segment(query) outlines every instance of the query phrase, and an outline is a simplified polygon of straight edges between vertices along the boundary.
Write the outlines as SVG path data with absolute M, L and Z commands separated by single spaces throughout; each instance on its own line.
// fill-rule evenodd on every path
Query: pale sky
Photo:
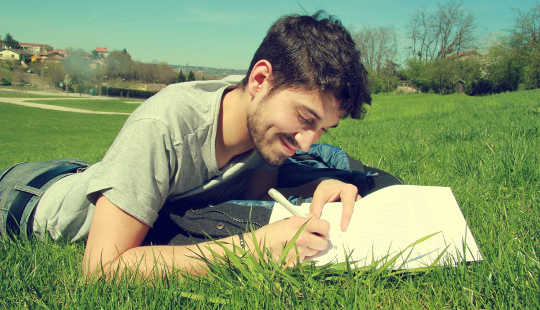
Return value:
M 321 8 L 340 19 L 344 25 L 353 31 L 366 26 L 393 26 L 401 38 L 399 49 L 406 49 L 406 27 L 412 15 L 420 8 L 435 9 L 438 2 L 425 0 L 391 1 L 387 0 L 369 1 L 360 0 L 342 1 L 303 0 L 293 1 L 276 0 L 272 1 L 211 1 L 205 0 L 195 1 L 173 0 L 152 1 L 98 0 L 84 2 L 59 0 L 51 1 L 24 0 L 20 1 L 5 1 L 0 7 L 0 36 L 9 33 L 20 42 L 48 44 L 59 49 L 70 47 L 91 51 L 96 47 L 105 47 L 111 50 L 127 49 L 135 60 L 147 62 L 164 61 L 170 64 L 202 66 L 237 69 L 247 69 L 250 59 L 270 26 L 280 16 L 293 13 L 313 13 Z M 512 29 L 518 8 L 524 12 L 535 6 L 538 0 L 477 0 L 463 2 L 464 9 L 473 14 L 477 25 L 477 35 L 479 39 Z

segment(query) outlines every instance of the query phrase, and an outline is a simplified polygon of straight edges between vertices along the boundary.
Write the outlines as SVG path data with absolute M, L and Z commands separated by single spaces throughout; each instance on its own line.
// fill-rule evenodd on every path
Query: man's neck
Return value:
M 223 167 L 233 158 L 238 155 L 246 152 L 252 149 L 253 145 L 248 132 L 247 123 L 247 111 L 250 100 L 248 95 L 240 86 L 234 89 L 225 93 L 222 99 L 218 124 L 216 143 L 216 158 L 219 169 Z

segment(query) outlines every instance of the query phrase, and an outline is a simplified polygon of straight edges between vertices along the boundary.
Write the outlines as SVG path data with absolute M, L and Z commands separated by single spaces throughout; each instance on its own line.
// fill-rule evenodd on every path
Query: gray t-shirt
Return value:
M 167 200 L 173 200 L 219 186 L 239 173 L 263 165 L 263 161 L 256 152 L 249 152 L 238 157 L 221 170 L 217 167 L 215 144 L 220 104 L 224 92 L 230 84 L 225 80 L 219 81 L 200 81 L 170 85 L 149 99 L 133 112 L 126 122 L 102 160 L 81 173 L 70 175 L 57 182 L 45 193 L 36 210 L 34 221 L 34 232 L 40 235 L 48 232 L 54 239 L 62 237 L 75 241 L 85 238 L 88 233 L 94 209 L 94 204 L 98 194 L 102 193 L 114 204 L 147 225 L 152 226 L 157 219 L 159 210 Z

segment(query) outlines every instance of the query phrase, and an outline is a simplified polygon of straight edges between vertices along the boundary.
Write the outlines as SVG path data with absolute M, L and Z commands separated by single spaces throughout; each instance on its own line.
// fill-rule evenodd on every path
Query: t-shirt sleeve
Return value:
M 124 211 L 151 227 L 157 218 L 160 209 L 168 196 L 170 188 L 170 181 L 178 169 L 177 164 L 179 160 L 175 151 L 175 143 L 164 124 L 154 119 L 142 119 L 131 121 L 124 126 L 103 158 L 89 183 L 87 194 L 90 200 L 97 193 L 102 193 L 114 204 Z

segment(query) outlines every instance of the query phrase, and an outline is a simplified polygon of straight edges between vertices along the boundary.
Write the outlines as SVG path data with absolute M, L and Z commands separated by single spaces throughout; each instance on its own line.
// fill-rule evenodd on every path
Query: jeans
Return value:
M 57 160 L 44 162 L 29 162 L 16 164 L 7 169 L 3 170 L 0 176 L 0 233 L 4 235 L 16 235 L 29 236 L 32 231 L 33 216 L 35 208 L 41 197 L 48 187 L 61 178 L 75 172 L 80 169 L 85 169 L 88 165 L 87 163 L 73 159 L 61 159 Z

